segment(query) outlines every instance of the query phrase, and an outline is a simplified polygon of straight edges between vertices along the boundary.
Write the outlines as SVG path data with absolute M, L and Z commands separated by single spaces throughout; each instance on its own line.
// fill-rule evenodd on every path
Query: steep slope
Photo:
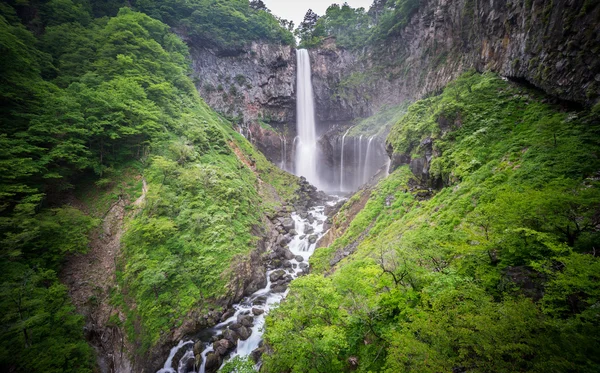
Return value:
M 340 371 L 432 372 L 437 371 L 481 372 L 536 371 L 595 371 L 599 368 L 598 334 L 600 323 L 596 310 L 600 295 L 598 272 L 600 264 L 596 251 L 600 233 L 600 216 L 598 112 L 578 111 L 546 103 L 546 95 L 505 81 L 492 74 L 467 73 L 447 86 L 442 94 L 414 103 L 388 136 L 391 151 L 405 160 L 392 174 L 370 190 L 364 190 L 351 199 L 333 221 L 340 237 L 328 247 L 319 249 L 311 259 L 312 274 L 293 283 L 287 300 L 268 320 L 266 339 L 270 352 L 263 367 L 267 372 Z M 357 215 L 356 207 L 365 206 Z
M 190 78 L 187 46 L 161 22 L 125 7 L 108 17 L 94 19 L 95 3 L 50 1 L 0 6 L 0 29 L 3 47 L 0 86 L 2 135 L 0 192 L 2 320 L 0 366 L 5 371 L 90 372 L 96 369 L 94 353 L 86 341 L 96 348 L 100 371 L 154 371 L 162 364 L 170 345 L 185 334 L 214 323 L 232 302 L 265 281 L 260 259 L 270 235 L 268 218 L 287 211 L 284 205 L 298 200 L 299 180 L 273 166 L 233 129 L 232 124 L 212 111 L 198 95 Z M 36 36 L 22 25 L 39 26 Z

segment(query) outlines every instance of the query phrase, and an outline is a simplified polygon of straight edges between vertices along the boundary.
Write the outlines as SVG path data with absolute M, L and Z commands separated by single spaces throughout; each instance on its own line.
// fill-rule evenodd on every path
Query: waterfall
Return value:
M 298 140 L 298 136 L 295 136 L 293 141 L 292 148 L 292 156 L 291 158 L 293 162 L 295 161 L 296 157 L 296 149 Z M 292 173 L 297 174 L 296 170 L 297 168 L 294 162 L 292 165 Z
M 297 131 L 299 139 L 296 150 L 295 167 L 296 175 L 305 177 L 312 185 L 320 187 L 317 171 L 317 142 L 315 124 L 313 93 L 311 78 L 310 58 L 307 50 L 300 48 L 297 52 Z
M 344 150 L 345 138 L 347 134 L 350 130 L 350 127 L 344 134 L 342 138 L 341 146 L 340 167 L 340 191 L 344 191 Z
M 287 151 L 286 147 L 287 145 L 285 136 L 280 136 L 281 148 L 281 157 L 280 168 L 287 171 L 287 166 L 286 157 Z
M 362 184 L 367 183 L 371 175 L 370 172 L 370 162 L 372 157 L 371 152 L 371 144 L 374 137 L 375 136 L 371 136 L 369 139 L 366 151 L 365 161 L 364 162 L 364 166 L 363 179 Z

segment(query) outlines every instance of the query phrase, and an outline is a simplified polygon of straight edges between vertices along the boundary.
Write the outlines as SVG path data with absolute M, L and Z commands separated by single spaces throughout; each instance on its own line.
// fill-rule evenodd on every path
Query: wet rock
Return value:
M 311 234 L 313 235 L 310 235 L 308 239 L 310 244 L 312 244 L 316 242 L 318 238 L 319 237 L 315 234 Z
M 235 314 L 235 310 L 231 309 L 227 309 L 222 315 L 220 319 L 221 323 L 222 322 L 226 320 Z
M 289 232 L 290 235 L 293 236 L 298 235 L 297 231 L 294 229 L 290 229 Z M 289 243 L 289 242 L 290 241 L 286 242 Z
M 205 372 L 208 373 L 212 373 L 217 372 L 217 371 L 222 363 L 222 359 L 218 354 L 214 352 L 209 352 L 206 357 Z
M 295 255 L 295 260 L 300 263 L 301 262 L 305 261 L 304 260 L 304 259 L 301 255 L 297 255 L 296 257 Z
M 289 260 L 290 260 L 294 259 L 295 255 L 287 248 L 286 248 L 284 249 L 283 250 L 283 255 L 284 259 Z
M 282 278 L 286 273 L 284 270 L 280 269 L 271 273 L 269 277 L 271 282 L 275 282 Z
M 301 263 L 299 263 L 299 268 L 304 269 L 308 268 L 310 266 L 307 263 L 303 262 Z
M 221 356 L 225 356 L 228 352 L 228 351 L 234 347 L 227 339 L 221 339 L 216 342 L 213 343 L 213 348 L 215 353 Z
M 247 340 L 250 336 L 252 333 L 252 329 L 244 326 L 243 326 L 237 331 L 240 337 L 240 340 Z
M 250 357 L 255 363 L 258 363 L 260 360 L 265 351 L 265 347 L 260 347 L 251 352 Z
M 294 220 L 290 218 L 286 218 L 282 223 L 283 228 L 287 231 L 289 232 L 290 230 L 295 229 L 295 224 Z
M 240 338 L 237 332 L 233 330 L 229 329 L 225 329 L 222 334 L 222 338 L 223 338 L 230 342 L 230 344 L 234 346 L 237 345 L 237 342 L 239 339 Z
M 305 224 L 304 229 L 304 233 L 308 234 L 312 234 L 314 232 L 314 228 L 309 224 Z
M 193 349 L 195 357 L 196 356 L 201 356 L 202 351 L 205 349 L 204 343 L 201 341 L 199 341 L 195 343 Z
M 282 293 L 286 291 L 288 286 L 287 283 L 281 283 L 283 284 L 278 284 L 273 286 L 270 290 L 274 293 Z
M 263 309 L 257 308 L 252 308 L 252 313 L 256 316 L 263 314 L 265 311 Z
M 253 300 L 253 304 L 258 305 L 264 305 L 266 302 L 267 296 L 265 295 L 257 297 Z
M 282 267 L 285 268 L 292 268 L 293 266 L 291 262 L 287 260 L 282 262 Z
M 248 327 L 253 325 L 253 316 L 249 315 L 238 315 L 238 323 L 242 325 L 243 326 Z
M 310 224 L 313 224 L 315 220 L 314 216 L 312 215 L 308 215 L 307 220 Z

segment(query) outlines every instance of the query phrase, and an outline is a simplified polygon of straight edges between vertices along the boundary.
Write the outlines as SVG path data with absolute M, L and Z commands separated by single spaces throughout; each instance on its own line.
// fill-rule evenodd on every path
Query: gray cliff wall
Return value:
M 253 43 L 245 49 L 226 55 L 221 55 L 219 50 L 208 49 L 188 43 L 190 47 L 194 80 L 199 93 L 209 105 L 219 112 L 234 118 L 239 117 L 244 124 L 254 123 L 258 120 L 276 124 L 293 123 L 295 119 L 295 98 L 296 62 L 295 51 L 292 47 L 273 44 L 259 43 Z
M 328 133 L 334 139 L 353 119 L 372 115 L 383 107 L 417 99 L 437 91 L 467 70 L 490 71 L 529 83 L 561 99 L 589 106 L 598 102 L 600 92 L 600 5 L 595 0 L 422 0 L 419 8 L 397 35 L 388 38 L 383 45 L 369 47 L 359 51 L 350 51 L 336 47 L 334 39 L 327 39 L 321 48 L 310 51 L 312 65 L 318 133 Z M 295 132 L 295 97 L 296 63 L 295 50 L 289 46 L 254 43 L 243 50 L 232 53 L 206 49 L 189 41 L 196 85 L 201 95 L 214 109 L 231 117 L 239 117 L 242 125 L 251 129 L 253 142 L 274 162 L 281 162 L 281 137 L 257 126 L 259 119 L 274 127 L 292 143 Z
M 383 106 L 420 98 L 439 90 L 466 70 L 492 71 L 504 76 L 525 81 L 560 99 L 593 106 L 600 96 L 600 4 L 587 0 L 423 0 L 420 7 L 400 33 L 387 41 L 383 46 L 371 47 L 359 52 L 351 52 L 336 48 L 330 41 L 321 49 L 313 51 L 315 92 L 318 99 L 318 118 L 324 121 L 332 121 L 334 116 L 343 120 L 370 115 Z

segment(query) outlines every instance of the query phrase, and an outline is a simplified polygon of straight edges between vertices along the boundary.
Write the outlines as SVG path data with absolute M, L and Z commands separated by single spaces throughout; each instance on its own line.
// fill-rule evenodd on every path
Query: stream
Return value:
M 316 243 L 324 234 L 324 225 L 327 219 L 325 212 L 325 206 L 319 206 L 309 209 L 303 217 L 295 212 L 291 214 L 296 233 L 288 244 L 289 251 L 293 254 L 294 258 L 281 262 L 283 266 L 266 271 L 267 285 L 233 306 L 235 313 L 222 322 L 209 329 L 204 331 L 202 357 L 201 363 L 197 371 L 194 350 L 197 341 L 191 340 L 180 341 L 178 345 L 172 348 L 164 366 L 156 373 L 198 373 L 213 372 L 219 369 L 230 359 L 237 356 L 248 357 L 260 346 L 263 335 L 266 315 L 284 299 L 288 292 L 287 286 L 281 286 L 280 280 L 285 277 L 292 280 L 305 273 L 308 267 L 308 260 L 315 250 Z M 246 334 L 249 328 L 251 332 L 245 340 L 239 339 L 236 347 L 232 349 L 230 354 L 220 364 L 215 354 L 215 348 L 220 349 L 226 348 L 223 341 L 227 339 L 225 333 L 231 333 L 230 327 L 239 327 L 240 323 Z M 175 356 L 182 351 L 186 351 L 179 360 L 177 367 L 173 367 Z M 340 200 L 336 199 L 326 203 L 332 206 Z M 259 363 L 255 368 L 260 369 Z

